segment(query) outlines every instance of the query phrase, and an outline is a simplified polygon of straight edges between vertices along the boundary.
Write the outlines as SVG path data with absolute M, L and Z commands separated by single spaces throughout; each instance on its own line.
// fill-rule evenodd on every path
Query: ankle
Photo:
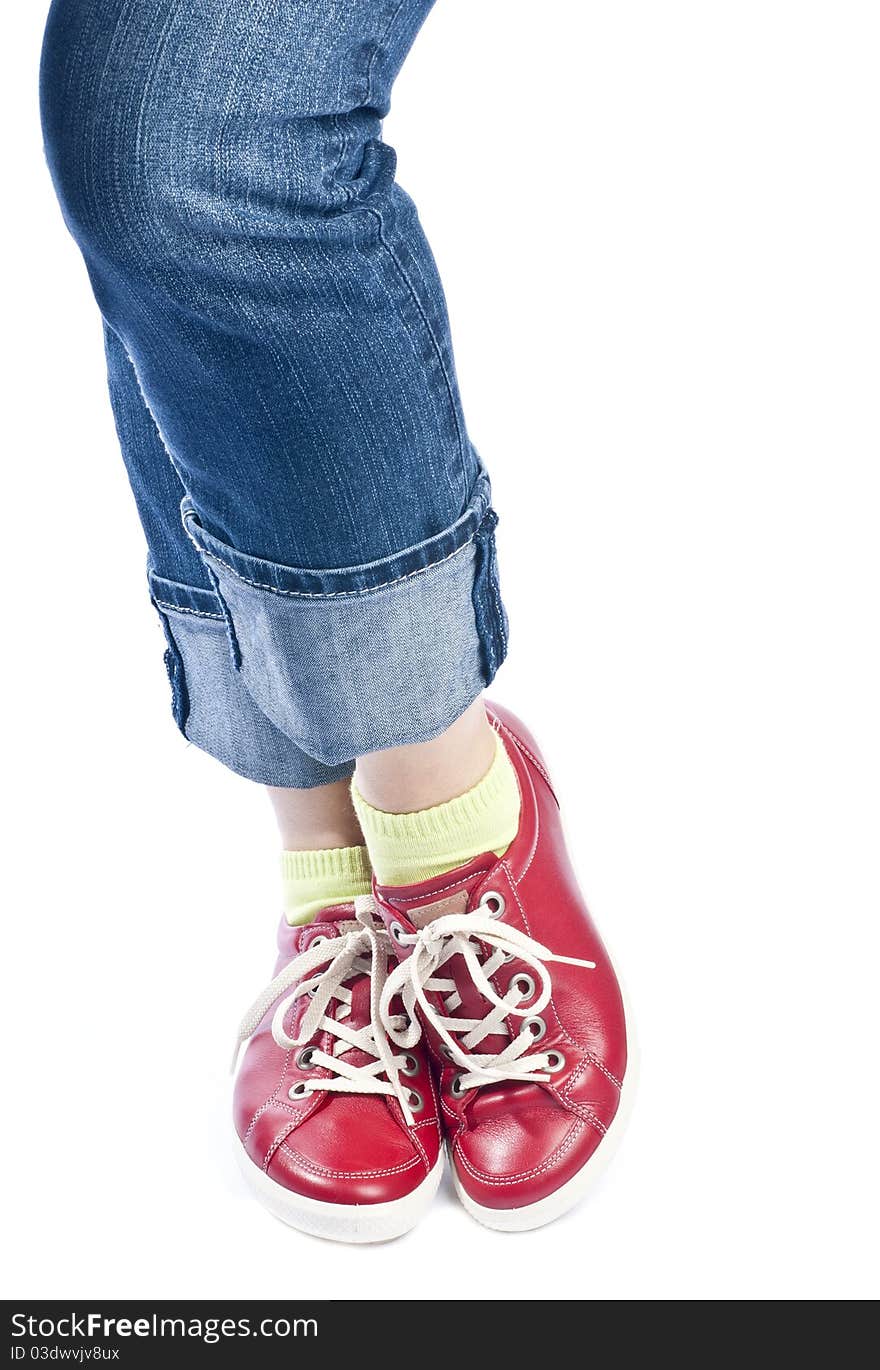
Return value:
M 493 760 L 483 778 L 465 793 L 443 803 L 414 812 L 395 813 L 379 809 L 367 802 L 353 782 L 352 795 L 377 881 L 382 885 L 399 886 L 420 883 L 455 869 L 487 852 L 500 858 L 514 838 L 519 826 L 520 796 L 515 772 L 501 739 L 492 732 Z
M 362 837 L 356 816 L 352 807 L 348 780 L 342 780 L 307 790 L 268 787 L 268 793 L 274 809 L 284 850 L 305 852 L 356 847 L 362 844 Z
M 481 697 L 448 729 L 437 738 L 425 743 L 367 754 L 358 760 L 353 784 L 361 798 L 378 811 L 397 815 L 423 811 L 464 795 L 481 781 L 491 767 L 495 755 L 496 735 L 488 720 Z

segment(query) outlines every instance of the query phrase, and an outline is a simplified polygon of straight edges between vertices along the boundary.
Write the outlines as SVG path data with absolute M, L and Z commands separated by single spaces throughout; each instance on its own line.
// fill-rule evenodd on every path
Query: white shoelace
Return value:
M 251 1037 L 269 1008 L 279 1000 L 272 1019 L 272 1035 L 277 1045 L 286 1050 L 305 1045 L 320 1031 L 336 1038 L 331 1055 L 317 1047 L 308 1047 L 307 1068 L 322 1067 L 331 1073 L 329 1077 L 311 1078 L 297 1083 L 290 1097 L 300 1097 L 315 1092 L 387 1095 L 396 1097 L 410 1127 L 414 1124 L 413 1110 L 424 1106 L 420 1095 L 401 1080 L 401 1074 L 413 1074 L 413 1063 L 406 1053 L 394 1054 L 385 1029 L 402 1038 L 408 1026 L 406 1019 L 389 1011 L 382 1016 L 378 1010 L 393 953 L 387 930 L 372 918 L 372 900 L 366 897 L 357 900 L 359 928 L 334 938 L 316 938 L 307 950 L 288 963 L 253 1003 L 240 1024 L 233 1060 L 233 1068 L 241 1047 Z M 367 974 L 371 984 L 371 1022 L 356 1030 L 343 1021 L 351 1012 L 352 992 L 345 982 Z M 292 1004 L 305 994 L 312 997 L 293 1038 L 285 1031 L 284 1021 Z M 354 1048 L 375 1059 L 359 1067 L 343 1058 Z
M 391 924 L 394 940 L 413 949 L 388 975 L 381 993 L 379 1011 L 387 1034 L 402 1050 L 413 1047 L 422 1033 L 415 1011 L 416 1005 L 444 1044 L 447 1057 L 461 1068 L 452 1086 L 457 1096 L 478 1086 L 512 1080 L 547 1081 L 566 1064 L 558 1050 L 534 1051 L 535 1044 L 547 1031 L 541 1014 L 552 996 L 552 981 L 546 963 L 557 962 L 595 970 L 595 962 L 557 955 L 522 931 L 497 921 L 505 905 L 502 896 L 488 891 L 472 913 L 443 915 L 411 935 L 398 924 Z M 473 984 L 492 1006 L 482 1019 L 453 1016 L 462 1001 L 453 979 L 437 974 L 456 955 L 462 956 Z M 499 996 L 491 982 L 503 965 L 515 958 L 527 965 L 534 975 L 520 971 L 514 976 L 504 997 Z M 400 994 L 409 1020 L 409 1027 L 401 1030 L 390 1011 L 391 1000 Z M 474 1051 L 488 1036 L 510 1037 L 507 1047 L 496 1053 Z M 512 1016 L 524 1019 L 519 1032 L 513 1036 L 506 1020 Z M 426 994 L 441 994 L 445 1013 L 439 1013 Z

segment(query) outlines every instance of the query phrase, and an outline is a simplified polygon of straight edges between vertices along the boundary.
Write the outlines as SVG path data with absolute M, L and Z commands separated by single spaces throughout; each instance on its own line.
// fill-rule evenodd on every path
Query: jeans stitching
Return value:
M 222 615 L 171 604 L 160 600 L 155 601 L 157 607 L 168 612 L 178 613 L 224 622 L 224 616 Z
M 346 599 L 375 593 L 413 579 L 432 571 L 448 562 L 473 545 L 474 535 L 453 552 L 433 563 L 395 579 L 362 589 L 322 593 L 286 590 L 259 582 L 243 575 L 215 553 L 199 547 L 195 538 L 190 534 L 191 539 L 202 556 L 222 566 L 241 582 L 265 592 L 289 598 L 326 600 L 333 599 Z
M 366 205 L 362 207 L 378 221 L 378 236 L 379 242 L 389 256 L 404 284 L 427 332 L 436 359 L 439 364 L 452 413 L 462 474 L 466 477 L 466 460 L 464 446 L 464 436 L 450 374 L 435 332 L 426 310 L 410 277 L 385 234 L 385 223 L 381 211 L 373 206 Z
M 372 94 L 372 84 L 373 70 L 380 45 L 386 43 L 393 28 L 403 8 L 404 0 L 399 0 L 398 4 L 390 15 L 388 23 L 379 40 L 373 44 L 366 75 L 366 91 L 363 103 L 368 107 Z

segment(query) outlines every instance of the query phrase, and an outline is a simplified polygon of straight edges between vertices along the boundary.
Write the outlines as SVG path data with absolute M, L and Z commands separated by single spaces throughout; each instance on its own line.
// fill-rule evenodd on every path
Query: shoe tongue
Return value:
M 350 978 L 347 982 L 347 988 L 351 991 L 352 997 L 350 1013 L 343 1017 L 341 1013 L 341 1004 L 336 1006 L 333 1016 L 339 1021 L 344 1022 L 350 1027 L 359 1028 L 366 1026 L 370 1022 L 371 1014 L 371 990 L 370 977 L 366 975 Z M 353 1049 L 351 1053 L 352 1057 L 359 1054 Z
M 349 1013 L 342 1014 L 343 1005 L 334 1001 L 330 1007 L 330 1016 L 356 1030 L 365 1026 L 371 1021 L 371 977 L 364 973 L 353 973 L 344 983 L 352 995 Z M 324 909 L 314 917 L 314 924 L 333 925 L 340 935 L 359 930 L 361 926 L 354 918 L 354 904 L 348 903 Z M 342 1058 L 352 1066 L 369 1065 L 374 1058 L 358 1048 L 350 1048 Z
M 311 921 L 311 925 L 324 924 L 333 924 L 341 935 L 358 930 L 359 925 L 355 917 L 354 906 L 351 902 L 327 907 L 317 913 Z
M 401 913 L 416 927 L 423 927 L 438 918 L 449 914 L 466 912 L 475 890 L 485 880 L 486 874 L 498 864 L 498 858 L 492 853 L 484 853 L 465 865 L 423 882 L 408 886 L 377 886 L 377 891 L 383 903 Z

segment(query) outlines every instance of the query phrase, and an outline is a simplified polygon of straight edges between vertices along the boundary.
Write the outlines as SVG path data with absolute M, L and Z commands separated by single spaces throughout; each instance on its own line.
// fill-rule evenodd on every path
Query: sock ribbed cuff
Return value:
M 356 897 L 370 893 L 372 872 L 366 846 L 311 851 L 283 851 L 282 856 L 282 880 L 285 915 L 289 924 L 309 923 L 319 911 L 330 906 L 351 901 Z
M 515 772 L 502 742 L 497 737 L 495 758 L 485 777 L 472 789 L 461 796 L 435 807 L 413 813 L 393 814 L 373 808 L 352 784 L 352 799 L 366 840 L 372 866 L 380 883 L 387 885 L 406 885 L 420 882 L 453 870 L 485 852 L 503 855 L 515 836 L 519 826 L 520 796 Z

